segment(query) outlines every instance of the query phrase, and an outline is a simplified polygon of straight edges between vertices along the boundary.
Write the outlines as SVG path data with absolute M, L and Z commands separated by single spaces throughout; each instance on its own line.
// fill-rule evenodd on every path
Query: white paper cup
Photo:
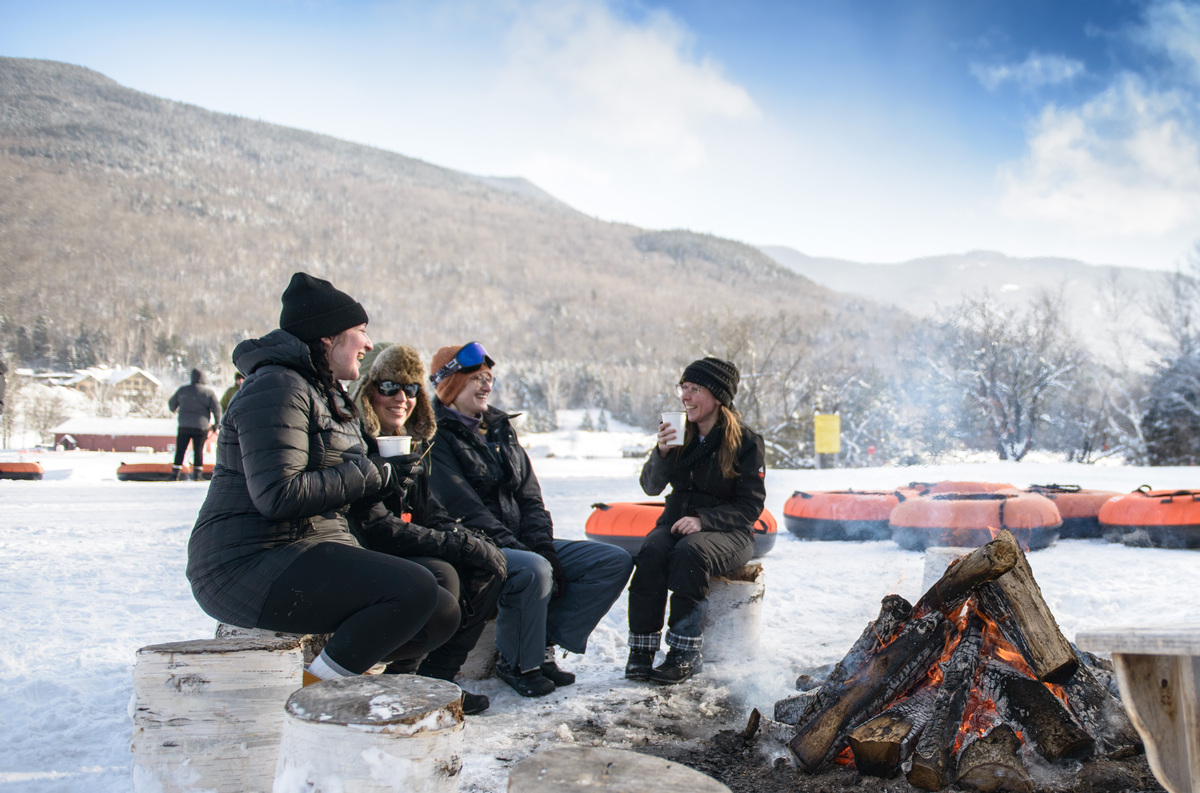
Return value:
M 673 412 L 664 412 L 661 414 L 662 418 L 662 422 L 672 427 L 676 430 L 676 435 L 673 441 L 666 444 L 668 446 L 682 446 L 684 442 L 686 418 L 686 412 L 680 411 Z
M 382 456 L 387 457 L 406 455 L 411 452 L 411 436 L 380 436 L 376 438 Z

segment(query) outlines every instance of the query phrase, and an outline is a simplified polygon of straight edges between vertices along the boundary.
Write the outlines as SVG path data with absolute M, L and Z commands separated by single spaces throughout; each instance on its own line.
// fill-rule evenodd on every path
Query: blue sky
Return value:
M 0 0 L 0 55 L 60 60 L 92 68 L 131 88 L 224 112 L 322 132 L 480 175 L 523 176 L 589 215 L 650 228 L 686 228 L 757 244 L 782 244 L 810 254 L 881 263 L 984 248 L 1018 256 L 1063 256 L 1096 263 L 1172 269 L 1195 255 L 1200 226 L 1200 0 L 827 0 L 639 3 L 580 0 L 416 3 L 259 0 L 188 2 Z

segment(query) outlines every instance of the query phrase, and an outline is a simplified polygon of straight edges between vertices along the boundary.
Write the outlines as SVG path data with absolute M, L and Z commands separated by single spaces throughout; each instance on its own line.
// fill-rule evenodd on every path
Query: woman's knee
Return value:
M 520 593 L 534 599 L 549 598 L 553 584 L 553 568 L 545 558 L 533 552 L 505 550 L 505 554 L 508 565 L 508 575 L 505 581 L 504 590 L 506 594 Z

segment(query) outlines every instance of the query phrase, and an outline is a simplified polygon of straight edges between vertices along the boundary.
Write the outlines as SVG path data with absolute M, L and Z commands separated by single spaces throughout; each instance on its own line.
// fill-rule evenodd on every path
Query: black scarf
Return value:
M 694 439 L 693 443 L 682 452 L 676 460 L 675 467 L 680 468 L 694 469 L 697 465 L 713 455 L 721 446 L 726 426 L 722 423 L 717 425 L 702 440 Z

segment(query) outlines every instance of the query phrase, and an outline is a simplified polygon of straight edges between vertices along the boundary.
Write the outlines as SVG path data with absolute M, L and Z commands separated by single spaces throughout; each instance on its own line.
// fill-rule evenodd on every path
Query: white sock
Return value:
M 327 656 L 324 650 L 313 661 L 306 670 L 311 674 L 322 680 L 336 679 L 336 678 L 353 676 L 354 673 L 347 671 Z

